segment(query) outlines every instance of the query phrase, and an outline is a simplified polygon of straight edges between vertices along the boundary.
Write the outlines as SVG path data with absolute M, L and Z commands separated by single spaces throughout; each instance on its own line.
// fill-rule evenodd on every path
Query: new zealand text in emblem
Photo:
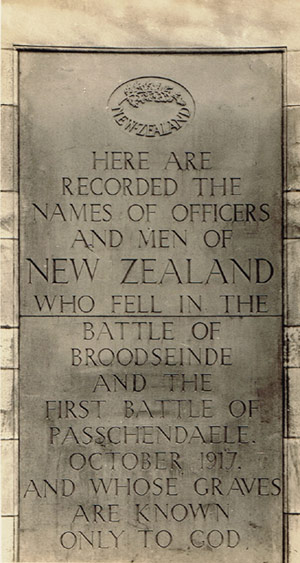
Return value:
M 190 122 L 194 116 L 195 106 L 193 98 L 187 89 L 177 82 L 166 78 L 148 76 L 131 79 L 115 89 L 111 95 L 108 102 L 108 106 L 115 122 L 120 128 L 128 133 L 139 136 L 156 138 L 168 135 L 180 130 Z

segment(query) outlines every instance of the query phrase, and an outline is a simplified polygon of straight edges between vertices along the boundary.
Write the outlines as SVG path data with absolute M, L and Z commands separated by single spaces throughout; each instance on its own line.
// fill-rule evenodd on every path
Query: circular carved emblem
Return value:
M 108 108 L 116 124 L 124 131 L 130 134 L 145 137 L 156 138 L 168 135 L 180 130 L 191 121 L 194 115 L 195 104 L 193 98 L 186 88 L 177 82 L 170 79 L 159 77 L 148 76 L 131 79 L 116 88 L 111 95 L 108 102 Z

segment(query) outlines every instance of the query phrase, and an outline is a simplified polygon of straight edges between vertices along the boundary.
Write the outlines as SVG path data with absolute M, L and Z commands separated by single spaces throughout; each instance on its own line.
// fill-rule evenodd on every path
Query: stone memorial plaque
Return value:
M 74 51 L 31 49 L 20 52 L 19 77 L 20 116 L 19 137 L 20 199 L 20 485 L 20 561 L 182 562 L 281 563 L 283 555 L 282 526 L 282 229 L 282 53 L 278 50 L 227 52 L 124 50 Z

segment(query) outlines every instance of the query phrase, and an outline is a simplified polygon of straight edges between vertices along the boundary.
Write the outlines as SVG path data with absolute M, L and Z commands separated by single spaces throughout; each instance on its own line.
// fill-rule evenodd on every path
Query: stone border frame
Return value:
M 19 51 L 27 50 L 75 52 L 198 53 L 238 53 L 281 52 L 283 57 L 283 129 L 282 133 L 283 165 L 283 273 L 284 301 L 283 335 L 284 349 L 283 376 L 284 392 L 283 415 L 283 466 L 284 472 L 283 519 L 284 540 L 283 551 L 283 563 L 298 563 L 300 550 L 299 542 L 300 532 L 300 474 L 298 468 L 300 461 L 300 298 L 298 289 L 300 285 L 300 155 L 299 151 L 300 141 L 300 51 L 288 51 L 286 47 L 236 48 L 129 48 L 65 47 L 16 45 L 12 48 L 2 48 L 2 73 L 4 77 L 1 104 L 2 153 L 1 196 L 1 279 L 2 283 L 1 304 L 1 408 L 2 412 L 1 429 L 1 439 L 2 455 L 6 462 L 2 466 L 2 563 L 18 561 L 18 529 L 19 525 L 18 508 L 18 441 L 19 311 L 18 261 L 19 255 L 18 195 L 18 63 Z

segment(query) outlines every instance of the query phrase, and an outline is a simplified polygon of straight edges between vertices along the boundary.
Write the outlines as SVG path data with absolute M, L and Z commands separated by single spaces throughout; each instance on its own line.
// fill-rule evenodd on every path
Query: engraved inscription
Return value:
M 47 53 L 25 51 L 20 59 L 20 398 L 19 561 L 27 562 L 178 563 L 282 563 L 282 503 L 284 484 L 282 472 L 282 290 L 281 55 L 270 53 L 229 54 Z M 296 335 L 286 335 L 291 358 L 296 357 Z

